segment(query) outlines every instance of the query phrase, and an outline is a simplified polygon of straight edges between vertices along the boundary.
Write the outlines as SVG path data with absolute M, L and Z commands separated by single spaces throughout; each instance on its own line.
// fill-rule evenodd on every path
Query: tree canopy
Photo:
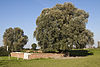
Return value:
M 36 49 L 37 46 L 34 42 L 31 46 L 33 50 L 37 50 Z
M 57 51 L 62 50 L 66 50 L 74 48 L 74 47 L 78 49 L 83 48 L 87 45 L 89 44 L 93 45 L 94 43 L 93 37 L 93 33 L 90 30 L 86 29 L 86 25 L 88 21 L 89 14 L 83 10 L 77 8 L 71 3 L 65 3 L 63 4 L 57 4 L 52 8 L 45 8 L 38 17 L 36 21 L 36 25 L 37 25 L 36 29 L 34 33 L 34 37 L 36 37 L 36 41 L 37 39 L 39 45 L 43 51 L 50 51 L 54 50 Z
M 26 43 L 27 43 L 28 39 L 28 38 L 25 34 L 24 36 L 24 31 L 21 29 L 17 27 L 13 29 L 14 28 L 11 28 L 6 29 L 6 31 L 4 33 L 3 38 L 4 46 L 8 46 L 9 47 L 9 51 L 21 51 Z

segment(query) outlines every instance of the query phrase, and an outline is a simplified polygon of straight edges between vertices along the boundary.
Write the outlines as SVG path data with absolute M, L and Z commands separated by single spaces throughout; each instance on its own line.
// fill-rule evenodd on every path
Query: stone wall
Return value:
M 63 57 L 63 54 L 50 53 L 34 53 L 30 55 L 29 54 L 29 59 L 42 58 L 56 58 Z
M 64 54 L 51 53 L 30 53 L 30 55 L 28 55 L 28 59 L 32 59 L 41 58 L 56 58 L 63 57 Z M 12 52 L 11 55 L 12 57 L 16 57 L 26 59 L 24 57 L 24 53 L 20 52 Z
M 22 52 L 13 52 L 9 55 L 11 55 L 11 57 L 23 58 L 24 58 L 24 53 Z

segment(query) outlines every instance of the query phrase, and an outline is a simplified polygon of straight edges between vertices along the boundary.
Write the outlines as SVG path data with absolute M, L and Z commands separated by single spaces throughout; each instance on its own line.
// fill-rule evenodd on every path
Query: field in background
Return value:
M 0 67 L 100 67 L 100 49 L 89 49 L 95 54 L 93 55 L 87 56 L 83 58 L 77 58 L 63 59 L 40 59 L 26 60 L 21 59 L 17 60 L 17 58 L 10 57 L 12 58 L 9 60 L 9 57 L 0 57 Z

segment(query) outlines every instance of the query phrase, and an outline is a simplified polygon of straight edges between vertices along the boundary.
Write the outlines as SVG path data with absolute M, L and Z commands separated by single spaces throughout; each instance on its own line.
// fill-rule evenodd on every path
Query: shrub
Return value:
M 71 57 L 72 56 L 84 56 L 93 55 L 93 52 L 86 50 L 71 50 L 69 52 Z
M 32 49 L 32 50 L 36 50 L 37 45 L 34 43 L 31 45 Z
M 3 46 L 1 47 L 0 48 L 0 56 L 8 56 L 10 52 L 7 52 L 6 48 Z

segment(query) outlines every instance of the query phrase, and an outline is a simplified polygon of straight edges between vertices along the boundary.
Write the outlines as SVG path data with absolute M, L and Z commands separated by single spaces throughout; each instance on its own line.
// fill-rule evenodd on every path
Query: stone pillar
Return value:
M 100 48 L 100 41 L 98 41 L 98 48 Z

